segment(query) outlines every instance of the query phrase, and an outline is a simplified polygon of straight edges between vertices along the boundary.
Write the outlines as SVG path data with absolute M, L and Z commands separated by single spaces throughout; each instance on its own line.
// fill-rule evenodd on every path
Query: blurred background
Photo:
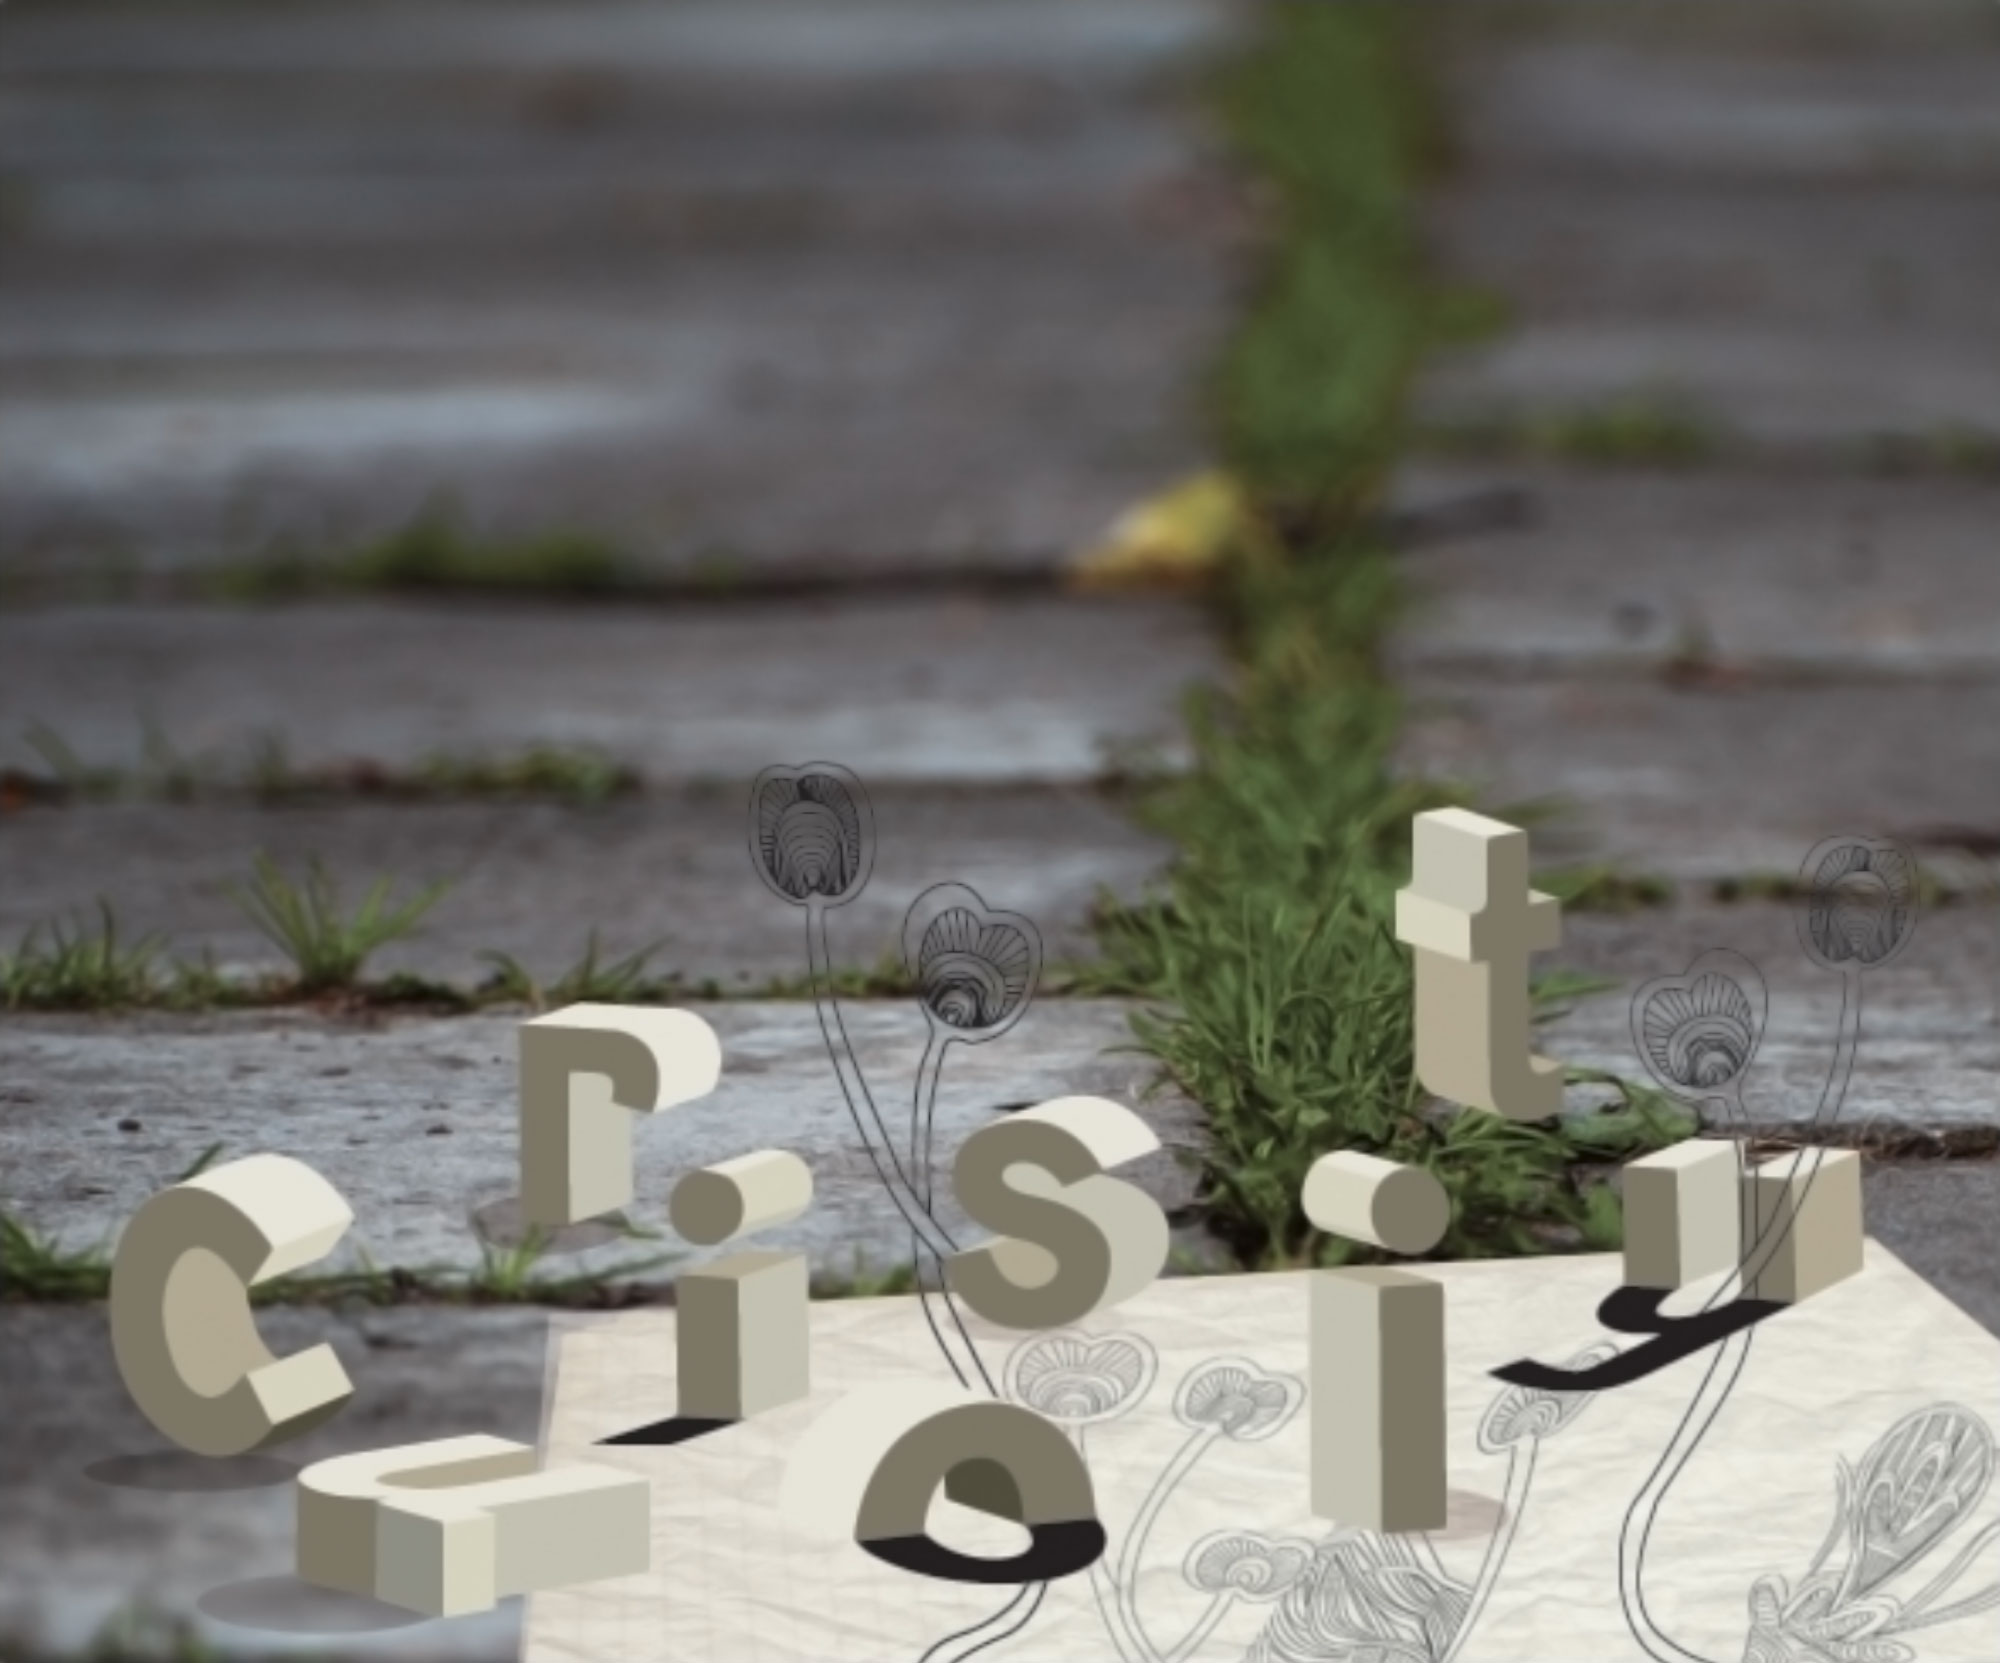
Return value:
M 1178 1271 L 1320 1263 L 1296 1188 L 1314 1153 L 1346 1141 L 1447 1170 L 1461 1211 L 1446 1257 L 1616 1246 L 1615 1163 L 1692 1127 L 1645 1087 L 1623 995 L 1721 945 L 1755 957 L 1773 989 L 1752 1116 L 1760 1136 L 1862 1146 L 1873 1231 L 1989 1329 L 2000 1329 L 1993 858 L 2000 834 L 2000 7 L 1978 0 L 353 0 L 8 0 L 0 22 L 0 1341 L 0 1648 L 8 1659 L 513 1655 L 520 1614 L 367 1633 L 289 1580 L 288 1465 L 211 1482 L 163 1450 L 124 1398 L 102 1340 L 107 1248 L 144 1197 L 199 1165 L 275 1147 L 311 1160 L 356 1206 L 353 1248 L 264 1316 L 276 1349 L 331 1339 L 367 1390 L 287 1460 L 467 1429 L 535 1436 L 546 1306 L 663 1299 L 694 1251 L 665 1230 L 665 1173 L 774 1142 L 809 1156 L 820 1204 L 774 1243 L 809 1251 L 823 1293 L 898 1291 L 902 1249 L 827 1084 L 801 929 L 746 853 L 749 782 L 768 764 L 843 763 L 873 801 L 874 877 L 829 929 L 855 1043 L 898 1101 L 928 1032 L 900 923 L 924 886 L 953 879 L 1039 924 L 1048 960 L 1036 1006 L 1006 1041 L 956 1054 L 939 1101 L 940 1159 L 993 1115 L 1070 1090 L 1137 1101 L 1163 1141 L 1140 1175 L 1174 1219 Z M 1415 809 L 1449 797 L 1528 821 L 1567 928 L 1543 989 L 1549 1049 L 1581 1068 L 1567 1120 L 1521 1159 L 1483 1163 L 1411 1116 L 1407 1014 L 1407 966 L 1382 929 Z M 514 1024 L 575 999 L 695 1002 L 725 1037 L 725 1086 L 703 1111 L 641 1128 L 645 1194 L 606 1227 L 532 1239 L 513 1200 Z M 1811 1126 L 1841 992 L 1796 949 L 1799 858 L 1842 830 L 1898 837 L 1923 861 L 1921 949 L 1870 984 L 1871 1029 L 1839 1129 Z

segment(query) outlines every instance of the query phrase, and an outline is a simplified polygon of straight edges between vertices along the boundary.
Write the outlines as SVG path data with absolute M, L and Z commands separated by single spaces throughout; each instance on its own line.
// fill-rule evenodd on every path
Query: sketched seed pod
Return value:
M 956 883 L 936 885 L 919 896 L 906 915 L 903 937 L 905 960 L 928 1018 L 948 1030 L 951 1038 L 974 1043 L 990 1039 L 1010 1029 L 1026 1011 L 1042 969 L 1042 949 L 1038 930 L 1024 915 L 990 909 L 975 890 Z
M 1692 1101 L 1737 1096 L 1762 1037 L 1768 1010 L 1768 994 L 1761 972 L 1747 957 L 1721 948 L 1701 955 L 1681 975 L 1657 978 L 1641 987 L 1634 996 L 1631 1013 L 1634 1042 L 1641 1060 L 1660 1086 L 1671 1095 Z
M 1080 1426 L 1113 1419 L 1127 1412 L 1147 1395 L 1157 1374 L 1157 1353 L 1144 1337 L 1133 1333 L 1096 1337 L 1078 1329 L 1060 1329 L 1021 1342 L 1009 1356 L 1003 1379 L 1006 1396 L 1065 1426 Z
M 1572 1423 L 1598 1394 L 1586 1391 L 1554 1392 L 1532 1387 L 1509 1386 L 1491 1403 L 1477 1431 L 1477 1444 L 1483 1453 L 1496 1454 L 1526 1439 L 1538 1440 L 1552 1437 Z M 1582 1371 L 1620 1354 L 1617 1343 L 1600 1340 L 1568 1359 L 1562 1367 Z
M 1228 1593 L 1255 1604 L 1280 1599 L 1312 1566 L 1315 1550 L 1312 1544 L 1296 1538 L 1273 1539 L 1251 1530 L 1213 1532 L 1194 1543 L 1183 1563 L 1183 1576 L 1195 1589 L 1213 1595 Z
M 1800 939 L 1808 956 L 1823 968 L 1841 971 L 1879 967 L 1901 952 L 1913 935 L 1918 913 L 1918 865 L 1906 850 L 1889 839 L 1839 835 L 1822 841 L 1809 852 L 1801 868 Z
M 1944 1403 L 1907 1414 L 1876 1442 L 1850 1474 L 1842 1464 L 1841 1486 L 1851 1558 L 1846 1575 L 1850 1596 L 1864 1597 L 1926 1554 L 1938 1541 L 1976 1511 L 1993 1478 L 1996 1459 L 1994 1437 L 1980 1418 L 1959 1405 Z
M 1205 1361 L 1185 1376 L 1173 1402 L 1175 1417 L 1189 1428 L 1215 1430 L 1234 1442 L 1260 1441 L 1275 1434 L 1297 1411 L 1305 1396 L 1305 1385 L 1294 1376 L 1270 1373 L 1246 1359 L 1226 1357 Z
M 866 793 L 852 771 L 834 764 L 812 762 L 800 766 L 771 766 L 758 775 L 749 797 L 749 845 L 753 865 L 768 888 L 791 904 L 839 906 L 855 898 L 867 884 L 874 853 L 873 820 Z

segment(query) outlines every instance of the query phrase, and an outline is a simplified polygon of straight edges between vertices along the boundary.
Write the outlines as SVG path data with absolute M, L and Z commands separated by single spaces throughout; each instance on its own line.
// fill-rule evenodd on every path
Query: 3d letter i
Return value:
M 678 1416 L 682 1421 L 739 1421 L 809 1395 L 809 1268 L 803 1252 L 740 1251 L 683 1273 L 676 1284 Z M 700 1245 L 722 1245 L 761 1229 L 791 1222 L 808 1212 L 814 1195 L 811 1171 L 795 1153 L 766 1149 L 684 1175 L 670 1195 L 670 1218 L 679 1234 Z
M 1441 1528 L 1447 1520 L 1444 1287 L 1434 1279 L 1391 1267 L 1353 1267 L 1312 1272 L 1309 1309 L 1310 1501 L 1314 1514 L 1340 1524 L 1388 1533 Z M 1401 1253 L 1424 1253 L 1441 1239 L 1451 1215 L 1447 1194 L 1431 1174 L 1350 1150 L 1321 1156 L 1309 1173 L 1301 1201 L 1312 1223 L 1331 1234 Z
M 1416 951 L 1416 1070 L 1422 1085 L 1439 1096 L 1518 1120 L 1545 1119 L 1561 1108 L 1562 1067 L 1530 1052 L 1529 954 L 1558 945 L 1559 903 L 1529 889 L 1526 833 L 1464 810 L 1440 810 L 1416 816 L 1412 883 L 1397 895 L 1397 936 Z M 1310 1292 L 1311 1498 L 1314 1513 L 1340 1523 L 1388 1532 L 1441 1528 L 1447 1516 L 1444 1287 L 1433 1279 L 1389 1266 L 1316 1271 Z M 1419 1254 L 1436 1245 L 1450 1221 L 1449 1199 L 1433 1175 L 1350 1150 L 1323 1156 L 1310 1171 L 1301 1201 L 1308 1216 L 1321 1231 L 1398 1253 Z

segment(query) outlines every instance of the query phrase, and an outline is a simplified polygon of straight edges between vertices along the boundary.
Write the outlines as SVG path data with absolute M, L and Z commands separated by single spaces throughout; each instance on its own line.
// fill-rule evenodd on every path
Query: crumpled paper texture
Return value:
M 1632 1385 L 1596 1395 L 1554 1432 L 1483 1451 L 1479 1427 L 1504 1390 L 1485 1370 L 1526 1354 L 1561 1363 L 1604 1336 L 1593 1312 L 1620 1277 L 1617 1256 L 1423 1266 L 1447 1285 L 1451 1518 L 1423 1540 L 1342 1531 L 1308 1511 L 1307 1272 L 1163 1281 L 1056 1342 L 966 1320 L 996 1381 L 1007 1377 L 1083 1440 L 1110 1546 L 1096 1573 L 1051 1583 L 1025 1628 L 977 1653 L 982 1663 L 1194 1663 L 1251 1658 L 1256 1663 L 1575 1663 L 1647 1663 L 1621 1608 L 1617 1552 L 1622 1521 L 1687 1411 L 1713 1354 L 1705 1351 Z M 823 1544 L 786 1523 L 777 1500 L 790 1449 L 817 1414 L 846 1393 L 896 1378 L 948 1378 L 914 1298 L 824 1302 L 813 1307 L 812 1399 L 690 1443 L 658 1448 L 595 1445 L 597 1439 L 674 1413 L 673 1313 L 652 1311 L 560 1320 L 551 1339 L 546 1439 L 551 1457 L 608 1462 L 653 1479 L 654 1567 L 647 1575 L 541 1594 L 528 1602 L 527 1663 L 824 1663 L 922 1659 L 942 1638 L 992 1618 L 1011 1592 L 930 1581 L 883 1565 L 852 1544 Z M 1829 1613 L 1811 1599 L 1785 1615 L 1766 1593 L 1762 1651 L 1752 1651 L 1752 1585 L 1779 1576 L 1795 1602 L 1839 1508 L 1837 1462 L 1857 1468 L 1901 1418 L 1940 1403 L 1960 1407 L 1949 1427 L 2000 1426 L 2000 1344 L 1871 1240 L 1863 1274 L 1757 1326 L 1738 1384 L 1658 1513 L 1646 1561 L 1645 1604 L 1655 1625 L 1696 1659 L 1874 1663 L 1858 1645 L 1883 1623 L 1881 1600 L 1910 1601 L 2000 1516 L 2000 1486 L 1985 1486 L 1928 1545 L 1907 1533 L 1889 1549 L 1912 1556 L 1855 1610 Z M 1924 1663 L 2000 1660 L 2000 1611 L 1990 1609 L 1870 1642 Z M 1930 1606 L 1940 1610 L 2000 1580 L 2000 1533 Z M 1511 1522 L 1511 1544 L 1482 1598 L 1472 1598 L 1490 1547 Z M 1374 1621 L 1403 1648 L 1370 1651 L 1351 1637 Z M 1356 1577 L 1403 1598 L 1353 1600 Z M 1805 1623 L 1818 1617 L 1825 1651 L 1804 1649 Z M 940 1663 L 991 1629 L 929 1654 Z M 1843 1534 L 1823 1572 L 1849 1551 Z

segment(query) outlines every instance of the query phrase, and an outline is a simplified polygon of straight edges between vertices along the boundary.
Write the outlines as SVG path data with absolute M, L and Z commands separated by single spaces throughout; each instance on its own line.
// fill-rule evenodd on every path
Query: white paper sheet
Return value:
M 1452 1521 L 1426 1538 L 1371 1538 L 1311 1517 L 1307 1498 L 1306 1273 L 1167 1280 L 1083 1327 L 1102 1352 L 1041 1351 L 1032 1400 L 1067 1368 L 1085 1382 L 1062 1403 L 1088 1401 L 1118 1412 L 1080 1429 L 1110 1547 L 1096 1571 L 1051 1583 L 1020 1633 L 976 1653 L 981 1663 L 1204 1663 L 1647 1663 L 1619 1598 L 1620 1527 L 1718 1353 L 1708 1350 L 1635 1384 L 1598 1394 L 1557 1431 L 1482 1450 L 1479 1428 L 1505 1389 L 1484 1371 L 1525 1354 L 1560 1363 L 1605 1336 L 1593 1313 L 1620 1276 L 1616 1256 L 1424 1266 L 1447 1284 Z M 1659 1510 L 1645 1559 L 1644 1604 L 1652 1622 L 1694 1659 L 1788 1663 L 2000 1663 L 2000 1606 L 1898 1631 L 2000 1582 L 2000 1486 L 1992 1486 L 1992 1427 L 2000 1427 L 2000 1344 L 1872 1241 L 1863 1274 L 1757 1326 L 1737 1385 Z M 647 1575 L 547 1593 L 529 1601 L 527 1663 L 824 1663 L 920 1659 L 942 1638 L 993 1617 L 1009 1591 L 949 1584 L 889 1568 L 853 1544 L 822 1545 L 780 1516 L 778 1490 L 793 1443 L 820 1412 L 848 1392 L 890 1379 L 949 1378 L 914 1298 L 830 1302 L 814 1306 L 811 1400 L 676 1447 L 597 1446 L 596 1439 L 672 1415 L 675 1401 L 672 1312 L 564 1319 L 551 1339 L 550 1455 L 613 1463 L 653 1479 L 654 1567 Z M 1845 1589 L 1839 1572 L 1857 1551 L 1842 1532 L 1822 1567 L 1824 1594 L 1802 1586 L 1841 1505 L 1835 1467 L 1857 1468 L 1904 1417 L 1945 1404 L 1957 1409 L 1908 1430 L 1956 1439 L 1949 1527 L 1925 1542 L 1927 1527 L 1877 1520 Z M 1057 1344 L 967 1320 L 996 1379 L 1017 1349 Z M 1906 1502 L 1924 1481 L 1908 1448 L 1876 1475 Z M 1212 1406 L 1231 1393 L 1242 1421 L 1189 1425 L 1188 1390 Z M 1909 1604 L 1985 1533 L 1987 1543 L 1921 1613 Z M 1512 1530 L 1489 1590 L 1475 1592 L 1489 1549 Z M 940 1663 L 994 1630 L 929 1652 Z M 1158 1498 L 1141 1541 L 1132 1540 L 1150 1494 Z M 1382 1644 L 1372 1651 L 1354 1638 L 1374 1624 Z

